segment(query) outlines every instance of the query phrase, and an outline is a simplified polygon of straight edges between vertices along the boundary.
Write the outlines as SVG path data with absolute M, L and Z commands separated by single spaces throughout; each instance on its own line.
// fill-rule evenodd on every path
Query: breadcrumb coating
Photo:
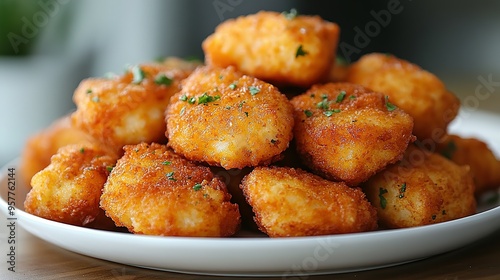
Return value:
M 358 188 L 352 188 L 341 182 L 329 181 L 311 173 L 298 169 L 287 167 L 257 167 L 249 174 L 245 176 L 240 186 L 255 215 L 255 220 L 261 231 L 272 237 L 309 236 L 360 232 L 373 230 L 377 229 L 377 222 L 376 211 L 366 198 L 364 193 Z
M 125 153 L 118 161 L 105 185 L 100 204 L 110 218 L 119 226 L 124 226 L 131 232 L 139 234 L 173 236 L 222 237 L 230 236 L 236 233 L 240 225 L 240 216 L 238 205 L 230 202 L 231 197 L 224 183 L 211 172 L 209 168 L 192 163 L 174 153 L 164 145 L 142 143 L 137 145 L 128 145 L 124 147 Z

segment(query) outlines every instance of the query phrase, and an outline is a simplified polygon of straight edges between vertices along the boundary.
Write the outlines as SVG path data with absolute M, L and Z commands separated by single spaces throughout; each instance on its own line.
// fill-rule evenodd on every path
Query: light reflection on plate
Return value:
M 478 214 L 452 221 L 421 227 L 393 230 L 383 230 L 365 233 L 293 238 L 275 238 L 259 237 L 245 232 L 236 238 L 194 238 L 149 236 L 99 230 L 68 225 L 33 216 L 23 211 L 22 203 L 29 189 L 18 181 L 15 192 L 16 204 L 15 216 L 21 226 L 34 235 L 63 248 L 85 255 L 114 262 L 153 269 L 197 274 L 253 276 L 292 276 L 337 273 L 364 270 L 394 265 L 426 258 L 464 246 L 490 234 L 500 228 L 500 210 L 497 191 L 479 201 Z M 497 155 L 500 154 L 500 131 L 494 129 L 500 121 L 500 115 L 476 111 L 460 115 L 450 128 L 451 132 L 465 136 L 475 136 L 487 142 Z M 16 168 L 18 162 L 13 162 L 3 167 L 0 176 L 1 189 L 0 210 L 7 216 L 7 171 L 9 167 Z

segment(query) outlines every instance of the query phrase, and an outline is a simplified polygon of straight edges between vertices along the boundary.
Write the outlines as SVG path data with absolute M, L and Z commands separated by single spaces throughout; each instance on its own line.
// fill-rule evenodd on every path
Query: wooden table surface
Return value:
M 20 227 L 16 228 L 16 272 L 8 271 L 7 257 L 8 249 L 7 238 L 9 233 L 7 226 L 0 226 L 0 251 L 3 257 L 0 258 L 0 279 L 109 279 L 219 279 L 223 277 L 214 277 L 182 274 L 138 268 L 88 257 L 65 250 L 46 242 L 30 234 Z M 447 280 L 470 279 L 500 279 L 500 229 L 494 233 L 476 242 L 456 250 L 422 260 L 391 267 L 366 271 L 331 275 L 294 277 L 290 279 L 403 279 L 436 279 Z M 495 87 L 496 92 L 485 101 L 481 100 L 479 109 L 483 109 L 500 113 L 500 89 Z M 461 95 L 462 100 L 474 92 L 474 85 Z M 223 279 L 253 279 L 251 278 L 227 277 Z M 261 279 L 285 279 L 281 277 L 274 278 L 258 278 Z M 6 217 L 0 214 L 0 219 L 7 221 Z

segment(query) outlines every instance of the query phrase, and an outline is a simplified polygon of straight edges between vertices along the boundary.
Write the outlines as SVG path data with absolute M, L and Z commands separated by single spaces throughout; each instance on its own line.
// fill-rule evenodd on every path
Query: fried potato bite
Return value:
M 260 11 L 258 13 L 227 20 L 217 26 L 215 32 L 206 38 L 202 44 L 205 55 L 205 64 L 222 67 L 233 66 L 244 73 L 277 85 L 290 85 L 304 87 L 308 87 L 320 81 L 328 72 L 332 64 L 337 47 L 340 29 L 337 24 L 324 20 L 318 16 L 313 16 L 289 14 L 267 11 Z
M 298 169 L 286 167 L 256 167 L 249 175 L 245 176 L 240 186 L 248 202 L 252 207 L 255 214 L 255 220 L 261 231 L 272 237 L 307 236 L 348 233 L 360 232 L 373 230 L 377 228 L 377 220 L 375 208 L 369 203 L 361 189 L 348 187 L 345 183 L 329 181 L 311 173 Z
M 33 176 L 31 182 L 32 189 L 28 193 L 24 203 L 25 211 L 40 217 L 68 224 L 84 226 L 94 221 L 102 212 L 99 206 L 100 197 L 102 193 L 103 186 L 108 177 L 109 171 L 116 162 L 116 157 L 97 145 L 83 144 L 72 144 L 62 147 L 51 159 L 51 163 L 45 168 Z
M 218 237 L 231 236 L 239 229 L 240 221 L 240 214 L 237 205 L 230 202 L 231 197 L 222 181 L 213 174 L 208 167 L 197 165 L 182 158 L 163 145 L 142 143 L 137 145 L 128 145 L 124 147 L 125 153 L 123 157 L 119 159 L 106 182 L 101 200 L 101 206 L 109 217 L 119 226 L 125 226 L 130 232 L 149 235 L 180 236 Z
M 437 152 L 441 154 L 459 165 L 464 165 L 469 166 L 474 179 L 475 190 L 475 194 L 478 195 L 490 190 L 497 189 L 500 185 L 500 162 L 493 152 L 484 141 L 477 138 L 468 137 L 468 138 L 455 135 L 447 135 L 444 141 L 438 145 Z
M 224 68 L 206 66 L 199 68 L 183 81 L 181 91 L 173 96 L 166 112 L 166 116 L 168 144 L 174 151 L 190 160 L 204 162 L 227 169 L 248 167 L 268 164 L 280 158 L 280 154 L 287 148 L 293 136 L 293 118 L 292 107 L 286 96 L 275 87 L 256 78 L 241 74 L 232 67 Z
M 426 150 L 410 145 L 402 161 L 389 167 L 385 170 L 378 173 L 363 184 L 363 188 L 369 200 L 377 209 L 380 226 L 391 228 L 405 228 L 439 223 L 471 215 L 476 212 L 476 201 L 474 195 L 474 189 L 472 177 L 467 166 L 460 166 L 436 153 L 432 153 Z
M 73 124 L 91 135 L 105 145 L 113 148 L 117 151 L 122 151 L 123 146 L 129 144 L 137 144 L 143 142 L 164 142 L 165 126 L 164 113 L 171 96 L 178 91 L 180 81 L 191 73 L 192 69 L 178 68 L 173 67 L 178 64 L 171 64 L 167 61 L 163 63 L 149 63 L 129 67 L 125 74 L 111 79 L 97 78 L 90 78 L 83 80 L 75 90 L 73 98 L 77 108 L 72 117 Z
M 297 150 L 306 165 L 316 173 L 328 179 L 346 182 L 349 186 L 354 186 L 364 181 L 388 165 L 401 159 L 409 143 L 415 140 L 412 134 L 413 120 L 409 115 L 396 107 L 385 98 L 383 94 L 375 92 L 361 86 L 347 83 L 330 83 L 314 86 L 303 94 L 295 97 L 290 101 L 294 107 L 295 126 L 294 134 Z
M 71 125 L 70 114 L 57 119 L 49 126 L 30 136 L 27 140 L 22 150 L 19 167 L 21 176 L 28 186 L 33 175 L 40 171 L 49 165 L 51 157 L 56 154 L 59 148 L 71 144 L 90 144 L 96 142 L 89 134 Z
M 351 64 L 347 78 L 347 82 L 359 84 L 369 88 L 375 91 L 381 92 L 389 96 L 392 103 L 404 110 L 414 118 L 414 125 L 413 134 L 420 140 L 430 139 L 436 142 L 440 141 L 440 137 L 445 134 L 448 124 L 457 116 L 460 105 L 460 101 L 454 94 L 447 90 L 445 86 L 441 80 L 433 74 L 420 68 L 419 66 L 391 55 L 377 53 L 373 53 L 362 56 L 358 61 Z

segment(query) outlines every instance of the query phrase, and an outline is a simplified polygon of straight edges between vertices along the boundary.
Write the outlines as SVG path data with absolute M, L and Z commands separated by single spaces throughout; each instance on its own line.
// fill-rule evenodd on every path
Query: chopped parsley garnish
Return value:
M 189 104 L 195 104 L 196 102 L 196 98 L 194 97 L 189 98 L 187 101 Z
M 236 89 L 237 85 L 236 83 L 233 83 L 229 85 L 229 88 L 232 90 Z
M 348 97 L 352 100 L 356 99 L 356 96 L 355 95 L 351 95 Z
M 162 164 L 165 165 L 171 165 L 171 162 L 169 161 L 163 161 Z
M 181 101 L 187 101 L 188 98 L 186 94 L 184 94 L 178 99 Z
M 441 152 L 442 155 L 447 158 L 450 159 L 452 158 L 454 153 L 456 152 L 457 148 L 456 143 L 453 141 L 449 141 L 451 142 L 448 142 L 445 148 Z
M 291 20 L 295 18 L 298 14 L 297 10 L 295 8 L 291 8 L 290 11 L 286 11 L 282 12 L 283 15 L 286 19 Z
M 327 99 L 325 98 L 323 98 L 322 101 L 321 101 L 316 104 L 316 107 L 321 109 L 326 110 L 329 108 L 329 103 Z
M 400 187 L 399 192 L 399 196 L 397 197 L 402 198 L 403 198 L 406 190 L 406 183 L 403 183 Z
M 176 179 L 174 177 L 174 171 L 167 173 L 166 175 L 169 180 L 176 181 Z
M 140 68 L 141 67 L 136 65 L 132 67 L 131 71 L 133 75 L 133 78 L 132 83 L 137 84 L 139 84 L 144 80 L 145 76 L 145 72 Z
M 168 77 L 164 74 L 160 74 L 156 76 L 154 82 L 159 85 L 164 85 L 168 86 L 172 84 L 173 81 L 174 80 Z
M 385 96 L 385 105 L 388 111 L 394 111 L 397 107 L 393 104 L 389 102 L 389 96 Z
M 90 94 L 92 93 L 92 89 L 88 88 L 90 89 L 87 89 L 86 93 L 89 94 Z
M 106 166 L 106 170 L 109 172 L 111 172 L 113 170 L 114 166 Z
M 97 103 L 98 102 L 100 101 L 99 97 L 95 96 L 92 98 L 92 101 Z
M 308 54 L 308 52 L 304 50 L 302 45 L 299 45 L 296 51 L 295 58 L 296 58 L 300 56 L 304 56 Z
M 309 110 L 304 110 L 304 115 L 305 113 L 306 117 L 310 117 L 314 114 Z
M 83 148 L 80 148 L 79 152 L 83 154 L 85 151 L 86 150 L 82 147 Z
M 379 195 L 380 205 L 382 209 L 385 209 L 387 205 L 387 201 L 385 197 L 384 198 L 384 194 L 388 193 L 387 189 L 381 188 L 379 190 Z
M 201 189 L 202 188 L 202 184 L 198 183 L 197 183 L 193 186 L 193 190 L 197 191 Z
M 323 112 L 324 115 L 328 117 L 332 116 L 334 113 L 338 113 L 342 110 L 338 109 L 334 109 L 330 110 L 327 110 Z
M 260 92 L 260 89 L 259 88 L 254 86 L 251 86 L 247 89 L 251 92 L 250 93 L 252 96 L 255 95 Z
M 346 93 L 345 91 L 341 91 L 337 97 L 336 99 L 336 103 L 340 103 L 344 100 Z
M 220 97 L 219 95 L 213 96 L 208 95 L 205 91 L 201 96 L 198 97 L 198 104 L 205 104 L 216 101 L 220 99 Z

